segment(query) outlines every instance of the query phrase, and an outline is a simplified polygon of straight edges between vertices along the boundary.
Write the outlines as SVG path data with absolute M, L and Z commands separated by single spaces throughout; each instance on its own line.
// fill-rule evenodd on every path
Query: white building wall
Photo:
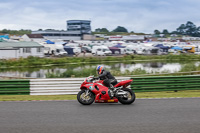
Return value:
M 23 49 L 24 48 L 19 48 L 18 50 L 16 49 L 0 49 L 0 59 L 5 59 L 18 58 L 22 57 L 23 58 L 27 58 L 28 56 L 43 57 L 44 57 L 44 49 L 45 48 L 41 47 L 41 52 L 39 52 L 38 53 L 37 48 L 30 48 L 31 50 L 31 52 L 29 53 L 24 52 Z
M 45 39 L 50 40 L 54 39 L 57 40 L 55 39 L 66 40 L 73 40 L 73 41 L 77 40 L 81 40 L 81 37 L 79 36 L 71 36 L 67 37 L 61 36 L 44 36 Z
M 19 55 L 19 57 L 26 58 L 29 56 L 42 57 L 44 57 L 44 49 L 45 48 L 41 47 L 41 52 L 39 52 L 38 53 L 37 48 L 30 48 L 30 53 L 25 52 L 24 49 L 26 48 L 20 48 Z
M 43 57 L 44 57 L 44 47 L 40 47 L 41 51 L 42 52 L 38 52 L 37 49 L 38 48 L 32 48 L 32 56 Z
M 15 49 L 6 49 L 8 50 L 4 49 L 6 50 L 2 49 L 0 51 L 0 59 L 5 59 L 18 58 L 19 56 L 19 50 Z
M 131 35 L 129 36 L 124 36 L 123 35 L 122 40 L 144 40 L 144 36 L 140 35 Z

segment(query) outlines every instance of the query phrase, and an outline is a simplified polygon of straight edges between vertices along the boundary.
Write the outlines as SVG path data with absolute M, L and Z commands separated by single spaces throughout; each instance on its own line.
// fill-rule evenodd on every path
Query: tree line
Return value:
M 200 37 L 200 26 L 196 26 L 193 22 L 189 21 L 185 24 L 181 24 L 176 30 L 176 31 L 169 32 L 167 31 L 169 30 L 165 29 L 161 32 L 158 30 L 154 30 L 154 34 L 158 35 L 161 34 L 168 35 L 173 34 L 182 35 L 186 35 L 194 37 Z
M 94 33 L 95 32 L 126 32 L 127 34 L 128 30 L 124 27 L 120 26 L 116 26 L 118 27 L 116 28 L 112 31 L 110 31 L 106 28 L 99 28 L 95 29 Z
M 181 24 L 175 31 L 170 32 L 166 29 L 165 28 L 162 32 L 156 29 L 153 34 L 158 35 L 162 34 L 167 35 L 175 34 L 180 35 L 186 35 L 194 37 L 200 37 L 200 26 L 196 26 L 193 22 L 189 21 L 185 24 Z M 92 33 L 103 33 L 107 34 L 118 33 L 125 33 L 123 34 L 130 33 L 130 34 L 134 33 L 134 31 L 128 32 L 128 31 L 125 27 L 121 26 L 117 26 L 116 28 L 111 31 L 110 31 L 106 28 L 100 28 L 94 29 L 96 30 Z M 31 34 L 32 31 L 30 30 L 23 30 L 25 29 L 17 30 L 12 30 L 2 29 L 4 30 L 0 30 L 1 35 L 2 34 L 19 35 L 27 34 Z M 40 32 L 43 29 L 39 29 Z M 142 33 L 140 34 L 145 34 L 143 33 Z M 52 28 L 51 30 L 53 30 Z M 135 34 L 137 34 L 136 32 Z
M 165 28 L 162 32 L 158 30 L 154 30 L 154 34 L 157 35 L 163 34 L 166 35 L 176 34 L 177 35 L 186 35 L 194 37 L 200 37 L 200 25 L 198 28 L 193 22 L 189 21 L 185 24 L 181 24 L 175 31 L 170 32 L 166 29 Z M 101 32 L 105 33 L 114 32 L 121 32 L 128 33 L 128 30 L 125 28 L 121 26 L 118 26 L 118 27 L 111 31 L 107 30 L 109 29 L 103 28 L 99 28 L 95 29 L 95 32 Z M 130 33 L 134 33 L 132 30 Z
M 4 30 L 0 30 L 0 33 L 3 34 L 16 35 L 22 35 L 27 34 L 31 34 L 32 31 L 30 30 L 23 30 L 25 29 L 18 30 L 14 30 L 2 29 Z

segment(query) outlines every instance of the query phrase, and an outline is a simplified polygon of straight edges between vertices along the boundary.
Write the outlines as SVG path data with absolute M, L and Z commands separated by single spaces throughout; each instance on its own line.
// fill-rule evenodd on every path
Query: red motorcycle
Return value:
M 123 104 L 130 104 L 134 102 L 135 100 L 135 94 L 131 89 L 127 88 L 126 87 L 130 85 L 133 80 L 128 80 L 122 81 L 118 83 L 114 86 L 114 92 L 113 90 L 114 95 L 115 96 L 111 98 L 111 95 L 109 89 L 105 86 L 103 84 L 103 80 L 94 80 L 96 79 L 92 76 L 88 76 L 81 85 L 80 89 L 82 90 L 77 94 L 77 99 L 79 102 L 80 103 L 84 105 L 89 105 L 93 103 L 95 100 L 95 103 L 118 103 L 118 101 Z

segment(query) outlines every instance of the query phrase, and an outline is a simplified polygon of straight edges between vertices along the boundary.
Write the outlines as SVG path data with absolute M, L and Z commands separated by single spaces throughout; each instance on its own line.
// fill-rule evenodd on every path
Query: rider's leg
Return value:
M 105 79 L 103 82 L 103 83 L 107 88 L 108 86 L 108 92 L 110 97 L 113 98 L 114 94 L 113 92 L 113 88 L 114 88 L 112 84 L 111 84 L 109 79 Z
M 114 85 L 118 84 L 117 83 L 117 80 L 115 78 L 114 80 L 110 80 L 110 90 L 111 88 L 114 92 L 115 90 Z

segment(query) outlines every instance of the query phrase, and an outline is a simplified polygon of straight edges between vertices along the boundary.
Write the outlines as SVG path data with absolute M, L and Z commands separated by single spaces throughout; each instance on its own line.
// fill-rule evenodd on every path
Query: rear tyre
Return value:
M 84 105 L 89 105 L 93 103 L 95 99 L 95 95 L 90 91 L 87 93 L 89 93 L 87 97 L 86 95 L 86 91 L 85 90 L 81 90 L 77 95 L 77 98 L 78 102 Z
M 131 89 L 125 88 L 124 87 L 123 91 L 127 92 L 128 96 L 128 98 L 122 97 L 118 97 L 119 102 L 123 104 L 132 104 L 135 100 L 136 96 L 135 98 L 135 94 Z

